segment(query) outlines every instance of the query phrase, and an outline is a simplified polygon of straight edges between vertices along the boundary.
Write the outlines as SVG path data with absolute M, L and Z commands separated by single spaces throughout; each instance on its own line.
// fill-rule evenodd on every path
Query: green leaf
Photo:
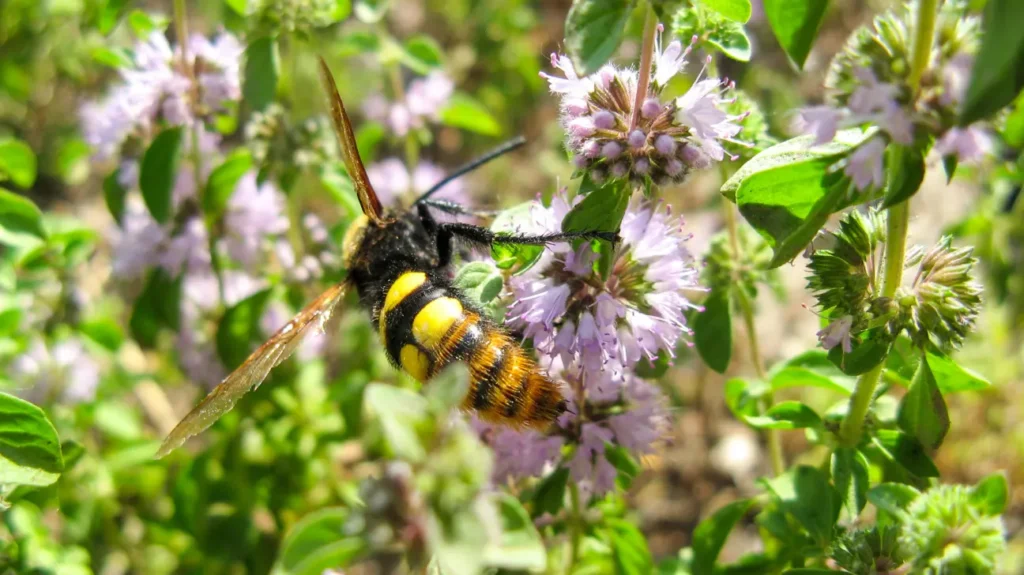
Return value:
M 744 419 L 749 425 L 761 429 L 783 429 L 816 428 L 821 426 L 821 419 L 815 411 L 803 403 L 796 401 L 783 401 L 772 406 L 763 415 L 745 417 Z
M 949 416 L 945 401 L 934 377 L 926 361 L 921 361 L 907 393 L 901 400 L 897 420 L 900 428 L 916 438 L 921 444 L 930 449 L 938 449 L 950 427 Z
M 402 55 L 403 63 L 418 74 L 426 75 L 432 70 L 440 68 L 443 63 L 443 51 L 438 42 L 429 36 L 420 34 L 412 37 L 406 41 Z
M 139 439 L 142 434 L 142 425 L 138 411 L 127 409 L 120 403 L 111 400 L 99 402 L 95 407 L 94 416 L 94 426 L 110 439 L 125 441 L 131 441 Z
M 26 233 L 45 239 L 46 235 L 42 225 L 42 214 L 38 207 L 30 200 L 16 193 L 0 188 L 0 229 L 20 233 Z
M 785 575 L 835 575 L 843 572 L 839 572 L 830 569 L 816 568 L 796 568 L 794 569 L 788 569 L 782 573 Z
M 117 351 L 123 342 L 124 338 L 124 334 L 120 325 L 109 317 L 100 317 L 81 322 L 78 327 L 81 332 L 88 337 L 110 351 Z
M 243 93 L 244 99 L 253 110 L 259 111 L 264 109 L 275 100 L 280 67 L 280 61 L 277 40 L 272 37 L 261 37 L 252 41 L 246 48 Z
M 476 303 L 480 305 L 486 304 L 499 295 L 504 284 L 502 275 L 495 265 L 489 262 L 471 262 L 460 268 L 455 277 L 454 284 Z
M 606 523 L 609 529 L 610 541 L 612 549 L 612 554 L 618 573 L 625 575 L 648 575 L 653 571 L 654 565 L 653 560 L 647 545 L 646 539 L 635 523 L 622 519 L 608 519 Z
M 37 163 L 35 154 L 27 144 L 19 140 L 11 138 L 0 138 L 0 181 L 8 179 L 17 186 L 24 189 L 31 188 L 36 179 Z
M 597 231 L 618 231 L 630 199 L 630 188 L 621 181 L 609 182 L 587 194 L 583 199 L 568 212 L 561 222 L 562 232 Z
M 521 571 L 541 571 L 546 567 L 547 561 L 546 551 L 542 540 L 529 515 L 517 499 L 507 494 L 496 494 L 494 498 L 502 521 L 501 541 L 489 543 L 484 550 L 484 562 L 489 566 L 503 569 Z
M 966 125 L 991 116 L 1013 101 L 1024 87 L 1024 28 L 1020 24 L 1024 19 L 1024 4 L 1018 0 L 988 0 L 985 4 L 982 40 L 972 71 L 972 77 L 961 109 L 960 124 Z
M 836 378 L 831 378 L 811 369 L 802 367 L 787 367 L 773 374 L 769 382 L 772 390 L 777 390 L 795 387 L 816 387 L 837 392 L 844 395 L 851 395 L 855 386 L 855 382 L 846 377 Z
M 456 92 L 449 100 L 447 105 L 440 113 L 441 122 L 446 125 L 463 129 L 480 134 L 490 136 L 497 136 L 503 132 L 500 124 L 483 105 L 471 96 L 461 92 Z
M 263 335 L 260 324 L 261 319 L 272 292 L 272 288 L 267 288 L 256 293 L 239 302 L 227 310 L 219 322 L 215 338 L 217 353 L 225 367 L 232 370 L 243 363 L 253 350 L 253 344 L 263 340 Z
M 569 477 L 569 469 L 565 467 L 559 467 L 540 481 L 533 495 L 533 516 L 538 517 L 546 513 L 556 515 L 563 508 L 566 488 Z
M 162 268 L 155 268 L 150 274 L 145 287 L 135 302 L 129 325 L 133 337 L 142 347 L 154 347 L 158 333 L 161 327 L 177 330 L 180 322 L 181 278 L 170 278 Z
M 713 289 L 705 301 L 703 311 L 694 314 L 692 322 L 694 344 L 701 357 L 710 368 L 719 373 L 724 373 L 730 363 L 732 351 L 732 320 L 728 289 Z
M 566 18 L 564 34 L 567 52 L 574 61 L 577 72 L 581 75 L 588 75 L 594 73 L 611 58 L 621 42 L 624 29 L 634 5 L 633 0 L 575 0 Z
M 970 490 L 970 503 L 975 507 L 983 511 L 987 516 L 999 516 L 1005 512 L 1009 499 L 1009 488 L 1005 472 L 997 472 L 989 475 L 984 478 Z
M 367 385 L 364 394 L 364 407 L 370 415 L 375 416 L 380 432 L 390 451 L 394 456 L 414 463 L 422 461 L 426 456 L 426 450 L 416 431 L 428 415 L 428 403 L 422 395 L 409 390 L 383 384 L 372 383 Z
M 119 47 L 98 46 L 92 50 L 91 55 L 94 61 L 108 67 L 116 69 L 131 67 L 134 63 L 130 53 L 127 49 Z
M 70 186 L 76 186 L 84 183 L 90 174 L 91 150 L 88 144 L 82 139 L 78 137 L 71 137 L 62 140 L 59 145 L 54 163 L 55 170 L 64 183 Z
M 779 167 L 809 163 L 815 166 L 820 160 L 830 165 L 846 156 L 855 148 L 866 141 L 877 131 L 854 129 L 840 130 L 831 142 L 821 145 L 815 145 L 815 136 L 807 135 L 801 136 L 775 144 L 759 153 L 747 162 L 724 183 L 719 191 L 728 199 L 735 202 L 737 192 L 746 180 L 760 173 L 772 170 Z
M 890 173 L 885 199 L 882 207 L 888 207 L 909 200 L 920 188 L 924 178 L 925 170 L 925 159 L 923 150 L 916 146 L 905 146 L 893 143 L 888 148 L 888 164 L 887 169 Z
M 943 168 L 946 175 L 947 185 L 951 182 L 958 166 L 958 157 L 954 154 L 950 154 L 942 157 Z
M 693 575 L 713 575 L 715 563 L 730 533 L 738 521 L 744 516 L 754 503 L 754 499 L 741 499 L 727 504 L 699 523 L 692 535 L 693 558 L 691 569 Z
M 778 499 L 783 510 L 790 514 L 801 523 L 818 543 L 824 545 L 831 541 L 835 525 L 842 506 L 842 497 L 830 483 L 826 474 L 817 468 L 804 465 L 800 465 L 779 476 L 765 482 Z
M 136 37 L 140 39 L 146 39 L 152 32 L 165 29 L 169 22 L 166 16 L 155 13 L 151 14 L 140 10 L 133 10 L 128 17 L 128 23 Z
M 640 473 L 641 467 L 633 457 L 628 449 L 622 446 L 606 442 L 604 446 L 604 455 L 607 460 L 618 472 L 619 485 L 623 490 L 628 489 L 631 484 L 633 479 Z
M 342 508 L 327 508 L 316 511 L 305 516 L 293 526 L 283 541 L 276 565 L 282 575 L 319 575 L 327 569 L 344 567 L 353 562 L 367 551 L 366 543 L 359 537 L 345 537 L 343 533 L 348 511 Z
M 795 257 L 813 238 L 826 222 L 829 215 L 843 206 L 847 198 L 848 180 L 841 172 L 833 172 L 834 164 L 867 138 L 870 133 L 855 129 L 839 132 L 835 141 L 823 146 L 812 147 L 813 138 L 801 137 L 771 147 L 757 155 L 724 184 L 721 190 L 728 198 L 732 194 L 741 213 L 773 249 L 774 255 L 768 267 L 778 267 Z
M 724 54 L 735 61 L 748 62 L 751 56 L 751 47 L 750 40 L 743 26 L 737 23 L 726 21 L 706 35 L 707 43 L 717 48 Z
M 775 36 L 786 53 L 797 68 L 802 69 L 824 19 L 828 6 L 828 0 L 763 0 L 764 12 Z
M 236 14 L 243 17 L 248 15 L 248 0 L 225 0 L 225 4 Z
M 110 213 L 117 223 L 121 224 L 125 208 L 125 203 L 127 192 L 121 185 L 119 181 L 119 168 L 105 178 L 102 185 L 105 202 Z
M 977 391 L 990 387 L 991 383 L 982 376 L 958 364 L 951 358 L 936 350 L 928 350 L 925 356 L 930 370 L 937 384 L 940 391 L 944 394 L 968 391 Z
M 844 373 L 853 376 L 862 374 L 870 370 L 885 360 L 891 346 L 889 341 L 881 332 L 881 328 L 870 330 L 851 338 L 851 352 L 847 353 L 839 346 L 833 347 L 828 354 L 830 361 Z
M 851 518 L 856 518 L 867 504 L 867 496 L 870 485 L 869 480 L 869 463 L 866 457 L 858 450 L 846 447 L 837 447 L 831 456 L 831 473 L 835 487 L 842 497 L 844 505 Z
M 157 222 L 163 224 L 169 221 L 172 208 L 172 192 L 177 173 L 181 149 L 182 127 L 167 128 L 155 138 L 145 153 L 140 167 L 139 182 L 140 188 L 146 207 Z
M 493 243 L 491 250 L 491 254 L 496 266 L 503 270 L 513 270 L 514 275 L 522 274 L 533 266 L 543 254 L 544 246 L 523 245 L 504 243 Z M 514 233 L 522 227 L 530 225 L 533 202 L 526 202 L 500 212 L 492 223 L 491 228 L 497 235 Z
M 749 19 L 751 15 L 751 7 L 750 0 L 701 0 L 700 4 L 735 22 L 741 23 L 746 23 Z
M 352 29 L 346 31 L 338 37 L 333 49 L 338 57 L 348 57 L 360 54 L 374 53 L 381 50 L 381 40 L 378 34 L 372 31 L 357 29 Z
M 917 490 L 909 485 L 898 483 L 882 483 L 872 488 L 868 491 L 867 498 L 875 507 L 896 516 L 902 514 L 910 503 L 916 499 L 921 493 Z
M 877 430 L 876 435 L 872 440 L 888 459 L 898 464 L 911 473 L 921 478 L 939 477 L 939 471 L 921 444 L 912 436 L 901 431 L 899 430 Z
M 39 407 L 16 397 L 0 392 L 0 484 L 48 485 L 57 479 L 57 475 L 64 470 L 64 463 L 56 430 Z
M 238 148 L 210 173 L 202 198 L 202 208 L 207 217 L 214 221 L 218 220 L 224 211 L 241 178 L 253 168 L 253 158 L 251 152 L 244 148 Z

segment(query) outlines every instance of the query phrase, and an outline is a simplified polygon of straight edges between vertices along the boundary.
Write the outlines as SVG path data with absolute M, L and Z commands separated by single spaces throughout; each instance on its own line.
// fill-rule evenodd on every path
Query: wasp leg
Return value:
M 459 223 L 444 223 L 437 226 L 438 255 L 442 266 L 450 265 L 452 252 L 452 239 L 456 237 L 482 247 L 489 247 L 493 244 L 544 245 L 550 243 L 577 240 L 583 240 L 602 239 L 616 244 L 619 240 L 619 236 L 616 232 L 594 231 L 585 231 L 542 234 L 520 234 L 516 233 L 504 234 L 498 234 L 486 228 L 469 224 Z

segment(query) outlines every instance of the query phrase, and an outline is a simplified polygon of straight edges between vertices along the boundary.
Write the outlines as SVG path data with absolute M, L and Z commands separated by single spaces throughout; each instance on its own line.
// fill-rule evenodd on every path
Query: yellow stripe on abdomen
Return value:
M 425 283 L 427 278 L 425 272 L 406 272 L 397 278 L 389 289 L 385 299 L 383 308 L 380 313 L 382 317 L 393 309 L 402 301 L 418 288 Z
M 415 315 L 412 325 L 412 333 L 415 340 L 428 350 L 435 350 L 452 327 L 464 317 L 463 307 L 459 300 L 451 297 L 440 297 L 429 302 Z
M 425 382 L 429 374 L 431 362 L 427 356 L 414 345 L 407 344 L 402 347 L 400 354 L 400 360 L 401 366 L 407 373 L 420 382 Z

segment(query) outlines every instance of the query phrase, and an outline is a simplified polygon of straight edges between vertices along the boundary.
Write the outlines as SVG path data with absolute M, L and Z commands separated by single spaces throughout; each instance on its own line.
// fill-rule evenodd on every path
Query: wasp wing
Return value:
M 346 169 L 357 193 L 363 213 L 375 224 L 379 225 L 384 223 L 382 205 L 369 179 L 357 148 L 354 132 L 333 76 L 325 61 L 320 56 L 319 65 L 322 84 L 328 97 L 332 121 Z
M 157 458 L 163 457 L 181 445 L 189 438 L 205 430 L 234 406 L 237 400 L 260 385 L 272 369 L 287 359 L 314 325 L 321 329 L 346 292 L 347 283 L 339 283 L 321 294 L 248 357 L 237 369 L 230 374 L 178 423 L 163 442 L 156 454 Z

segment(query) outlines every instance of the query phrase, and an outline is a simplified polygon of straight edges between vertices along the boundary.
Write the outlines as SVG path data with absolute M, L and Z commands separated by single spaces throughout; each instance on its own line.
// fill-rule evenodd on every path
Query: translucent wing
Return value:
M 359 155 L 353 130 L 349 119 L 332 74 L 322 56 L 319 60 L 321 80 L 328 97 L 332 120 L 346 168 L 355 188 L 363 212 L 374 224 L 379 225 L 385 223 L 382 216 L 382 206 L 365 170 L 364 165 Z
M 260 385 L 272 369 L 288 358 L 307 333 L 315 326 L 321 330 L 346 291 L 347 284 L 341 283 L 325 291 L 249 356 L 242 365 L 230 374 L 195 407 L 171 432 L 157 451 L 156 458 L 164 456 L 183 444 L 188 438 L 205 430 L 234 406 L 237 400 Z

